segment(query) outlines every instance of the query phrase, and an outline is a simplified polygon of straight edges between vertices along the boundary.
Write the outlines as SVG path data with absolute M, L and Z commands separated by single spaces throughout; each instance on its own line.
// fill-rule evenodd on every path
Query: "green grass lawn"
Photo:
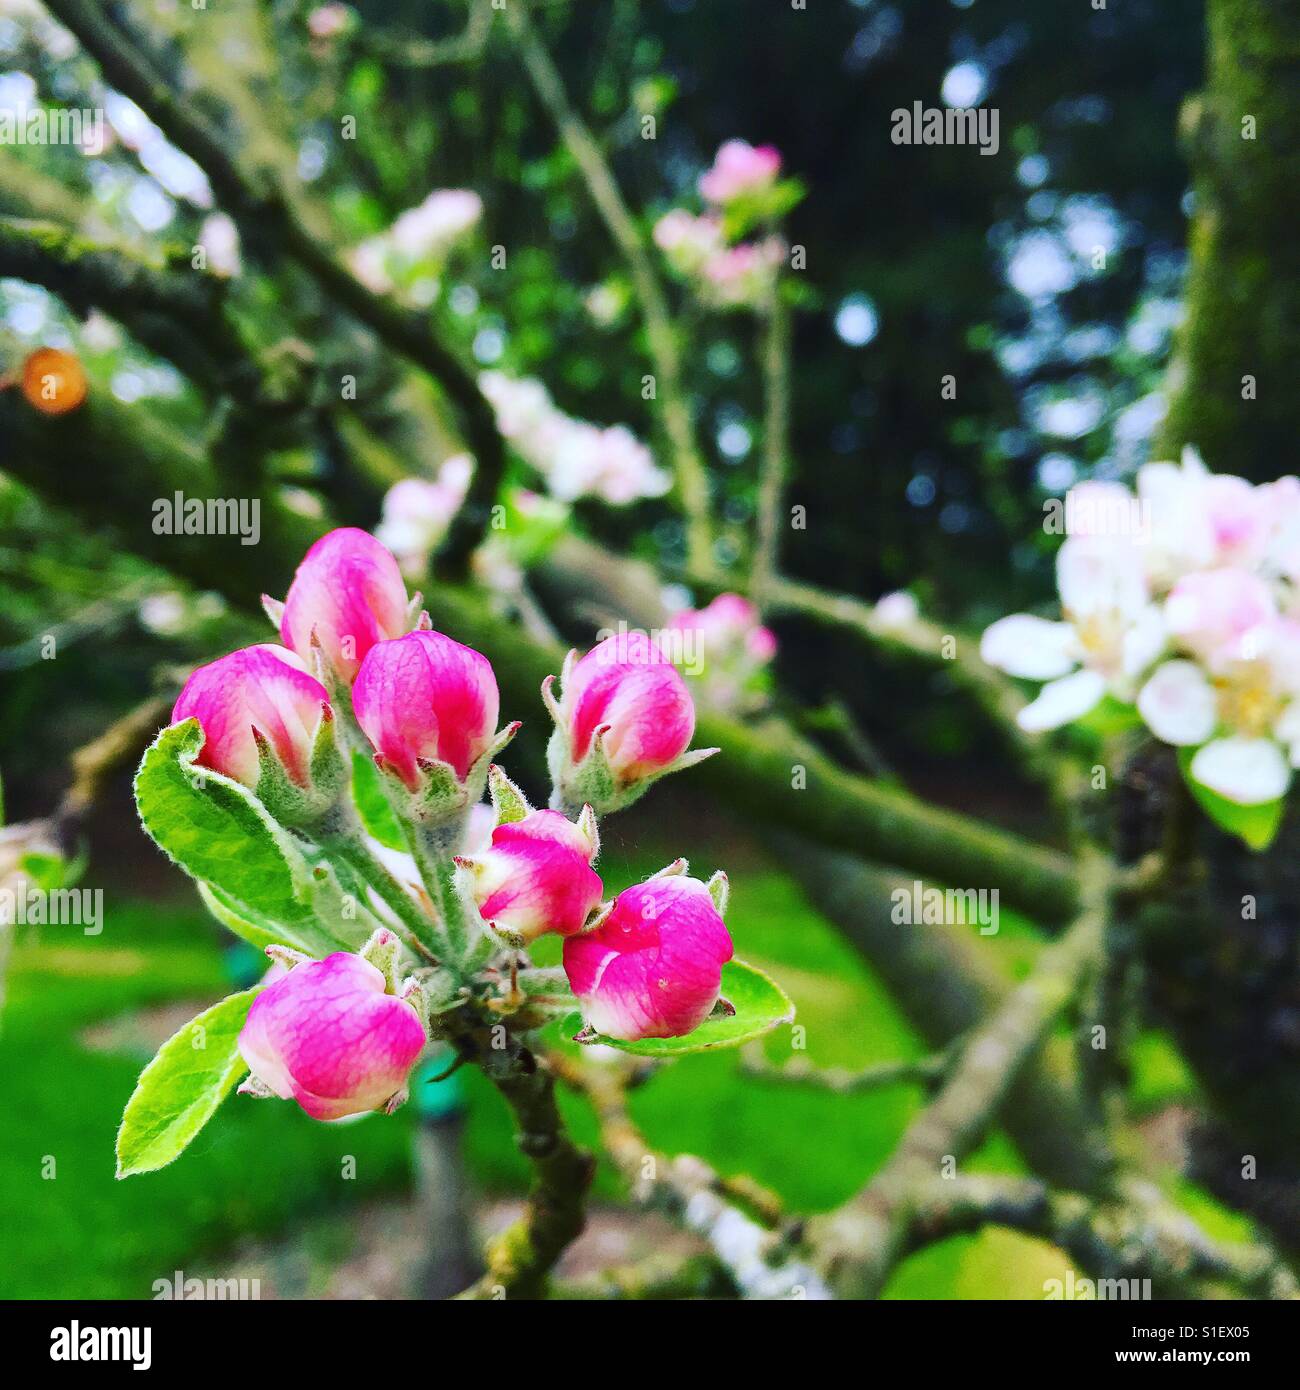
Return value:
M 28 939 L 15 950 L 0 1040 L 0 1297 L 150 1298 L 153 1282 L 246 1234 L 270 1234 L 290 1224 L 299 1213 L 352 1204 L 408 1182 L 409 1116 L 385 1124 L 380 1116 L 347 1126 L 314 1125 L 289 1105 L 232 1100 L 177 1164 L 155 1174 L 115 1180 L 113 1150 L 117 1123 L 145 1058 L 88 1050 L 78 1039 L 89 1022 L 175 999 L 213 1000 L 229 990 L 216 935 L 201 909 L 134 905 L 108 910 L 102 935 L 84 938 L 71 928 L 45 928 L 40 942 Z M 355 1155 L 356 1179 L 342 1177 L 344 1155 Z
M 338 1126 L 314 1124 L 291 1105 L 233 1097 L 185 1155 L 167 1170 L 118 1182 L 113 1178 L 113 1142 L 118 1120 L 144 1057 L 88 1050 L 80 1039 L 89 1023 L 171 1000 L 211 1001 L 231 987 L 223 966 L 220 934 L 197 907 L 111 903 L 103 933 L 91 939 L 57 927 L 23 941 L 15 953 L 0 1040 L 0 1205 L 0 1297 L 149 1297 L 153 1281 L 226 1249 L 242 1236 L 285 1232 L 307 1217 L 340 1210 L 409 1183 L 410 1111 Z M 699 1153 L 723 1172 L 748 1171 L 801 1211 L 826 1210 L 855 1192 L 886 1158 L 921 1099 L 916 1087 L 897 1086 L 849 1098 L 739 1077 L 734 1052 L 685 1057 L 634 1095 L 633 1112 L 656 1148 Z M 756 857 L 734 876 L 730 922 L 739 955 L 779 978 L 795 1001 L 810 1057 L 821 1063 L 853 1066 L 918 1055 L 921 1045 L 868 969 L 779 870 Z M 942 1243 L 910 1259 L 896 1273 L 888 1293 L 903 1297 L 1042 1297 L 1043 1280 L 1063 1274 L 1064 1256 L 1042 1243 L 994 1230 Z M 469 1108 L 465 1156 L 478 1185 L 488 1192 L 520 1192 L 527 1179 L 503 1104 L 468 1067 L 454 1078 Z M 1153 1104 L 1185 1089 L 1185 1078 L 1158 1044 L 1148 1044 L 1143 1097 Z M 666 855 L 613 853 L 602 866 L 612 892 L 662 865 Z M 1034 934 L 1021 922 L 990 943 L 1020 972 L 1033 957 Z M 996 1135 L 971 1162 L 987 1169 L 1020 1170 L 1012 1146 Z M 578 1136 L 591 1143 L 595 1132 L 581 1101 L 565 1096 L 564 1105 Z M 1190 1189 L 1186 1199 L 1230 1233 L 1238 1225 Z M 789 1055 L 790 1031 L 786 1027 L 767 1041 L 770 1056 Z M 617 1196 L 617 1185 L 603 1168 L 597 1195 Z M 355 1158 L 355 1179 L 342 1176 L 347 1156 Z

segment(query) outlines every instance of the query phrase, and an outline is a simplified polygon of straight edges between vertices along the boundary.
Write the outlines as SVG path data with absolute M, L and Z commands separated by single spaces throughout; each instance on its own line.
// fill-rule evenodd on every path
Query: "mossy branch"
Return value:
M 180 272 L 151 265 L 127 251 L 101 246 L 65 226 L 0 216 L 0 275 L 43 286 L 82 316 L 97 308 L 123 323 L 143 345 L 174 362 L 180 370 L 202 384 L 250 401 L 257 396 L 261 373 L 223 311 L 225 283 L 195 271 Z
M 910 1251 L 993 1224 L 1048 1240 L 1069 1255 L 1088 1275 L 1098 1280 L 1150 1280 L 1153 1297 L 1197 1299 L 1220 1297 L 1291 1299 L 1298 1295 L 1295 1279 L 1273 1250 L 1264 1245 L 1233 1245 L 1213 1241 L 1147 1184 L 1132 1183 L 1113 1200 L 1100 1203 L 1078 1193 L 1055 1191 L 1040 1182 L 1003 1176 L 969 1174 L 934 1182 L 913 1200 L 904 1249 Z
M 487 1272 L 458 1298 L 480 1300 L 531 1299 L 545 1296 L 548 1275 L 564 1250 L 581 1232 L 585 1222 L 586 1193 L 594 1173 L 594 1159 L 569 1138 L 555 1099 L 553 1077 L 547 1066 L 516 1038 L 506 1033 L 500 1048 L 486 1029 L 455 1040 L 462 1051 L 473 1056 L 510 1107 L 515 1121 L 518 1146 L 533 1167 L 534 1179 L 526 1213 L 487 1245 Z

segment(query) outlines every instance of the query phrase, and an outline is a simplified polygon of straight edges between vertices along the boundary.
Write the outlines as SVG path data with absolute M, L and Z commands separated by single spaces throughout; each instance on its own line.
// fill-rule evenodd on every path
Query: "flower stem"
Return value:
M 457 870 L 453 857 L 463 839 L 463 822 L 457 820 L 439 825 L 409 824 L 404 826 L 411 849 L 427 891 L 438 915 L 440 932 L 445 944 L 446 963 L 465 971 L 473 969 L 479 963 L 486 934 L 476 909 L 472 909 L 463 896 L 457 881 Z

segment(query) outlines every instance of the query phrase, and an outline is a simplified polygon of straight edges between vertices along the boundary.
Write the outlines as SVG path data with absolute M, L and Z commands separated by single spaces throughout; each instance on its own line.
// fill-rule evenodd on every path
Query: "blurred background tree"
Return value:
M 256 595 L 283 593 L 291 563 L 329 516 L 372 527 L 394 481 L 425 477 L 468 441 L 488 482 L 496 440 L 472 379 L 479 370 L 540 379 L 569 416 L 630 426 L 668 465 L 673 439 L 643 381 L 662 361 L 639 304 L 635 262 L 620 253 L 579 152 L 589 129 L 643 243 L 661 214 L 693 199 L 696 179 L 726 138 L 773 144 L 806 191 L 782 228 L 807 261 L 793 273 L 788 504 L 807 508 L 807 529 L 782 531 L 783 575 L 848 597 L 830 624 L 777 601 L 779 711 L 820 756 L 877 780 L 844 782 L 842 807 L 888 819 L 910 791 L 1052 842 L 1047 850 L 916 819 L 925 873 L 943 873 L 947 831 L 958 855 L 1006 850 L 1007 890 L 1035 915 L 983 954 L 933 939 L 909 957 L 864 903 L 888 902 L 888 884 L 835 851 L 870 849 L 850 837 L 792 856 L 811 904 L 747 833 L 770 810 L 716 776 L 729 817 L 680 806 L 753 868 L 752 929 L 773 957 L 809 973 L 807 1000 L 835 1062 L 908 1058 L 923 1081 L 929 1051 L 968 1031 L 1026 970 L 1075 897 L 1064 827 L 988 706 L 1007 694 L 901 643 L 861 641 L 866 603 L 906 586 L 939 632 L 964 632 L 1049 594 L 1055 540 L 1043 531 L 1043 504 L 1086 477 L 1130 479 L 1140 464 L 1195 439 L 1214 469 L 1272 478 L 1295 407 L 1285 388 L 1297 330 L 1295 102 L 1283 92 L 1297 36 L 1295 4 L 1275 0 L 1028 7 L 1008 0 L 817 0 L 807 8 L 732 0 L 533 5 L 532 24 L 581 125 L 564 140 L 522 31 L 485 3 L 233 1 L 201 11 L 160 3 L 0 0 L 0 107 L 106 108 L 106 149 L 0 146 L 0 212 L 22 219 L 0 234 L 0 512 L 0 741 L 11 820 L 47 812 L 67 786 L 66 755 L 197 660 L 263 636 Z M 701 558 L 674 496 L 617 507 L 579 499 L 563 544 L 527 574 L 546 624 L 579 643 L 605 615 L 652 622 L 668 597 L 700 599 L 749 584 L 768 422 L 761 315 L 705 313 L 668 280 L 680 372 L 713 500 L 714 537 Z M 789 1155 L 693 1129 L 686 1080 L 644 1104 L 672 1142 L 770 1181 L 794 1207 L 841 1203 L 890 1151 L 918 1097 L 865 1098 L 844 1151 L 782 1189 Z M 433 276 L 372 298 L 338 264 L 438 189 L 473 189 L 484 202 L 478 230 Z M 1067 1048 L 1049 1048 L 1018 1085 L 1005 1124 L 1031 1168 L 1083 1188 L 1111 1161 L 1091 1154 Z M 264 498 L 262 543 L 244 549 L 156 536 L 152 506 L 173 490 Z M 1194 1109 L 1200 1095 L 1182 1058 L 1145 1015 L 1122 1083 L 1142 1114 Z M 170 888 L 133 824 L 119 777 L 88 829 L 93 871 L 159 894 Z M 916 103 L 997 108 L 999 151 L 893 145 L 891 111 Z M 1257 967 L 1277 1024 L 1258 1066 L 1286 1114 L 1300 1116 L 1287 1037 L 1294 921 L 1286 915 Z M 72 352 L 92 383 L 86 407 L 55 418 L 34 410 L 17 389 L 23 361 L 41 345 Z M 1187 1183 L 1182 1151 L 1167 1166 L 1178 1201 L 1220 1237 L 1248 1235 L 1246 1219 Z M 1199 951 L 1166 972 L 1174 1016 L 1194 1021 L 1207 996 Z M 519 1177 L 500 1131 L 473 1117 L 469 1149 L 484 1180 Z M 962 1255 L 950 1245 L 937 1264 L 908 1266 L 895 1288 L 949 1293 L 962 1285 Z M 776 1091 L 737 1094 L 732 1072 L 717 1065 L 694 1096 L 775 1116 Z M 162 937 L 178 988 L 212 989 L 212 953 L 186 956 L 180 930 Z M 638 824 L 615 851 L 630 873 L 654 852 L 654 826 Z M 446 589 L 443 610 L 508 643 L 458 590 Z M 1294 1204 L 1274 1190 L 1264 1219 L 1296 1245 Z M 210 1218 L 217 1233 L 274 1225 L 260 1208 Z M 978 1159 L 999 1172 L 1019 1162 L 996 1134 Z M 1041 1283 L 1043 1247 L 1015 1246 L 1031 1289 Z M 764 753 L 763 737 L 727 728 L 738 761 Z M 162 85 L 129 99 L 141 54 Z M 517 689 L 535 691 L 535 658 L 521 643 Z M 1259 377 L 1259 410 L 1238 409 L 1244 373 Z M 513 452 L 503 459 L 510 486 L 537 481 Z M 844 1045 L 869 1017 L 869 1059 Z M 115 1009 L 151 1002 L 148 988 L 114 994 Z M 123 940 L 147 942 L 139 914 L 126 913 Z M 401 1161 L 378 1140 L 375 1168 L 387 1176 Z M 65 1006 L 81 1023 L 103 1010 L 80 997 Z M 982 1235 L 977 1282 L 999 1263 Z M 831 922 L 872 962 L 851 964 Z M 1196 1062 L 1220 1083 L 1212 1040 Z M 1259 109 L 1256 137 L 1243 140 L 1239 117 Z M 641 571 L 607 563 L 610 552 L 648 563 Z M 177 1242 L 213 1236 L 197 1218 Z M 1228 1205 L 1258 1207 L 1237 1182 Z M 1259 1109 L 1235 1117 L 1258 1134 Z M 528 618 L 523 597 L 496 600 Z

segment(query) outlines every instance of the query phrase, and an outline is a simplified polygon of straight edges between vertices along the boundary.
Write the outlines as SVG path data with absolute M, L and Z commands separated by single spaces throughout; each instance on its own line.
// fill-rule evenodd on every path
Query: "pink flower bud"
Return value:
M 412 1004 L 387 992 L 383 972 L 357 955 L 339 951 L 322 960 L 296 965 L 287 974 L 263 990 L 253 1002 L 237 1044 L 254 1077 L 282 1099 L 294 1099 L 313 1119 L 332 1120 L 377 1109 L 401 1094 L 426 1040 L 424 1028 Z
M 408 598 L 396 559 L 371 534 L 355 528 L 340 528 L 327 534 L 311 546 L 298 568 L 286 598 L 281 619 L 281 640 L 310 664 L 312 636 L 314 630 L 326 657 L 346 680 L 353 680 L 364 657 L 377 642 L 399 636 L 408 630 Z
M 255 789 L 260 775 L 255 729 L 266 739 L 294 782 L 306 787 L 312 746 L 323 717 L 329 709 L 328 693 L 295 654 L 272 643 L 239 650 L 197 669 L 187 681 L 173 709 L 172 723 L 195 717 L 204 730 L 205 744 L 196 762 Z
M 706 1019 L 719 999 L 722 965 L 733 957 L 732 941 L 705 884 L 691 877 L 656 877 L 619 894 L 608 917 L 596 930 L 566 939 L 562 964 L 588 1024 L 604 1036 L 624 1041 L 688 1035 Z
M 377 643 L 367 653 L 353 686 L 353 705 L 358 722 L 377 752 L 398 771 L 412 790 L 420 784 L 420 761 L 448 763 L 462 782 L 493 741 L 499 712 L 499 693 L 491 665 L 484 656 L 440 633 L 420 630 L 396 639 Z
M 781 165 L 780 153 L 771 145 L 754 147 L 740 138 L 724 142 L 717 152 L 713 165 L 699 180 L 700 195 L 711 203 L 725 204 L 743 195 L 765 189 L 777 178 Z
M 593 846 L 584 831 L 557 812 L 537 809 L 516 822 L 496 826 L 490 848 L 474 859 L 461 861 L 473 870 L 472 892 L 484 919 L 526 941 L 552 931 L 566 937 L 578 931 L 601 899 L 603 883 L 592 867 Z
M 570 756 L 575 765 L 588 755 L 597 729 L 603 729 L 602 746 L 616 779 L 623 787 L 665 770 L 688 749 L 694 730 L 695 708 L 683 678 L 662 650 L 644 632 L 621 632 L 600 643 L 573 667 L 563 691 L 563 708 L 570 739 Z

